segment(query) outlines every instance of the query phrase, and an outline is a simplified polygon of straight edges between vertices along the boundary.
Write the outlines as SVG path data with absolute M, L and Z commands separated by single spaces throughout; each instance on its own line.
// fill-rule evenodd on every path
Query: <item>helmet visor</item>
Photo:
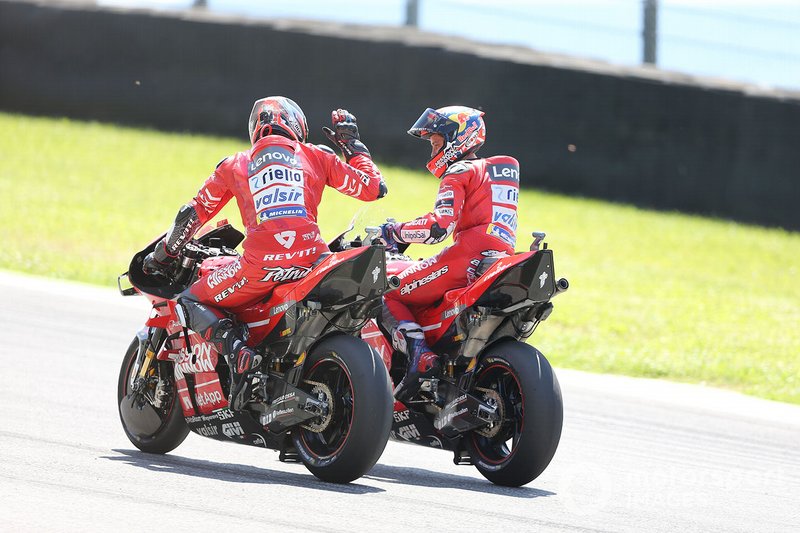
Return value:
M 259 123 L 259 119 L 260 105 L 263 101 L 263 99 L 256 101 L 253 107 L 249 118 L 248 123 L 249 138 L 253 141 L 253 137 L 256 129 Z
M 416 137 L 423 138 L 435 133 L 443 135 L 447 141 L 452 141 L 459 127 L 457 122 L 431 108 L 427 108 L 408 131 L 408 134 Z

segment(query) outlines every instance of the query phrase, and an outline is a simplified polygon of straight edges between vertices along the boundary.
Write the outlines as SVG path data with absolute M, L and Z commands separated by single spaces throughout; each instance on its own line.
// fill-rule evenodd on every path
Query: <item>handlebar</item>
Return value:
M 366 226 L 365 229 L 366 235 L 362 242 L 364 246 L 368 246 L 372 245 L 374 240 L 381 235 L 381 228 L 376 226 Z

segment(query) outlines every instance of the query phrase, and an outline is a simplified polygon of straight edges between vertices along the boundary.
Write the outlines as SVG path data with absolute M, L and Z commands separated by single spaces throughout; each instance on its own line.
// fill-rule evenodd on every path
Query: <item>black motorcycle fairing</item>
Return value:
M 492 284 L 477 301 L 474 305 L 509 312 L 531 303 L 548 301 L 556 292 L 556 281 L 554 277 L 553 254 L 551 250 L 540 250 L 531 257 L 499 274 Z
M 385 247 L 378 245 L 372 245 L 368 250 L 334 268 L 324 276 L 315 288 L 310 291 L 307 299 L 319 302 L 323 311 L 336 311 L 360 302 L 379 300 L 379 297 L 389 289 L 386 273 Z
M 281 304 L 283 314 L 271 333 L 259 343 L 258 348 L 274 357 L 282 358 L 291 354 L 300 354 L 309 350 L 329 334 L 342 332 L 349 333 L 357 332 L 368 318 L 376 316 L 381 306 L 381 296 L 390 288 L 386 275 L 385 254 L 382 246 L 373 246 L 361 254 L 335 267 L 325 274 L 315 287 L 301 301 L 288 301 Z M 296 383 L 294 377 L 287 375 L 289 383 Z
M 217 440 L 230 441 L 260 447 L 275 449 L 281 449 L 286 438 L 285 434 L 273 434 L 263 428 L 249 413 L 232 411 L 228 408 L 224 408 L 205 415 L 201 414 L 185 417 L 186 422 L 191 430 L 197 434 Z
M 179 282 L 161 275 L 148 275 L 143 272 L 142 265 L 145 257 L 150 253 L 166 234 L 162 234 L 145 248 L 134 255 L 130 263 L 127 275 L 131 284 L 141 292 L 168 299 L 173 298 L 187 287 L 186 283 Z M 235 249 L 244 239 L 244 235 L 230 224 L 225 224 L 211 230 L 196 240 L 200 245 L 216 248 L 222 248 Z

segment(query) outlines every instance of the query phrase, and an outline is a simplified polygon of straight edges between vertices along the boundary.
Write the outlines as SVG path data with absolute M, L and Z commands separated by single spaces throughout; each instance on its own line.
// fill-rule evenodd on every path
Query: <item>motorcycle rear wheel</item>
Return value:
M 303 463 L 320 480 L 337 483 L 347 483 L 360 477 L 372 468 L 384 451 L 391 428 L 393 401 L 389 379 L 385 366 L 377 354 L 361 339 L 344 335 L 323 339 L 311 352 L 306 362 L 302 388 L 315 394 L 322 394 L 330 405 L 330 413 L 325 418 L 298 428 L 292 434 L 294 444 Z
M 475 386 L 472 393 L 479 397 L 492 398 L 499 403 L 498 409 L 502 417 L 499 427 L 482 431 L 474 431 L 464 437 L 474 465 L 483 476 L 495 484 L 506 486 L 521 486 L 530 482 L 541 474 L 553 458 L 560 439 L 563 421 L 563 405 L 559 383 L 546 357 L 534 347 L 519 341 L 505 341 L 489 346 L 476 370 Z
M 172 393 L 166 405 L 156 409 L 143 395 L 130 394 L 131 377 L 135 369 L 134 365 L 138 350 L 138 341 L 134 339 L 126 353 L 121 366 L 118 383 L 118 409 L 122 425 L 128 439 L 141 451 L 156 454 L 165 454 L 179 446 L 185 439 L 189 432 L 189 428 L 185 422 L 175 389 L 173 376 L 166 376 L 172 386 Z M 150 372 L 156 375 L 158 371 L 155 362 Z

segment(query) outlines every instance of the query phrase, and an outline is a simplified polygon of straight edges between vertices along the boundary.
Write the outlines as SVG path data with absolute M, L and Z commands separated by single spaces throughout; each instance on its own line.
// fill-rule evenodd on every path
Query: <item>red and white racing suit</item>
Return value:
M 517 207 L 519 191 L 519 164 L 514 158 L 507 156 L 495 156 L 490 158 L 465 160 L 452 164 L 442 178 L 433 211 L 422 217 L 395 226 L 395 232 L 403 242 L 432 244 L 440 242 L 452 233 L 455 243 L 432 257 L 416 262 L 398 275 L 402 283 L 399 288 L 385 295 L 385 305 L 390 317 L 384 312 L 384 327 L 391 328 L 402 322 L 415 322 L 413 308 L 430 305 L 440 299 L 447 290 L 468 285 L 473 281 L 476 267 L 482 258 L 514 253 L 517 223 Z
M 184 227 L 191 234 L 212 217 L 232 198 L 236 199 L 246 231 L 242 257 L 195 282 L 184 294 L 194 300 L 216 307 L 233 308 L 245 305 L 270 293 L 276 284 L 305 277 L 320 254 L 329 251 L 317 224 L 317 210 L 325 185 L 330 186 L 344 194 L 366 201 L 377 200 L 385 190 L 380 172 L 367 154 L 356 154 L 347 165 L 335 155 L 315 146 L 274 135 L 261 138 L 250 150 L 237 153 L 221 162 L 188 206 L 196 212 L 198 221 Z

